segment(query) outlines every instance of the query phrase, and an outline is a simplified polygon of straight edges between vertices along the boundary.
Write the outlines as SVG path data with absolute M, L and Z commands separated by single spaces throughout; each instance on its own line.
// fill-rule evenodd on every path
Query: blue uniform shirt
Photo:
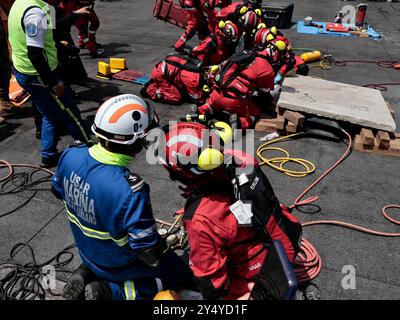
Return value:
M 90 155 L 88 147 L 82 146 L 69 148 L 62 155 L 56 172 L 52 180 L 53 192 L 64 201 L 74 237 L 83 263 L 100 277 L 106 280 L 117 282 L 146 277 L 161 277 L 162 269 L 147 266 L 136 258 L 139 252 L 157 245 L 160 239 L 152 212 L 149 194 L 149 186 L 137 175 L 131 172 L 125 166 L 104 164 L 96 160 Z

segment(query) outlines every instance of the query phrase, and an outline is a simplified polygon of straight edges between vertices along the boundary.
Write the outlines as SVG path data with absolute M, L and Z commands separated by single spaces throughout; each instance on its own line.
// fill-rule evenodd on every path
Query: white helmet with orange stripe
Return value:
M 139 139 L 144 138 L 154 122 L 158 122 L 156 116 L 151 106 L 138 96 L 131 94 L 123 94 L 112 98 L 103 103 L 97 111 L 92 129 L 93 133 L 101 139 L 114 143 L 122 145 L 132 145 Z

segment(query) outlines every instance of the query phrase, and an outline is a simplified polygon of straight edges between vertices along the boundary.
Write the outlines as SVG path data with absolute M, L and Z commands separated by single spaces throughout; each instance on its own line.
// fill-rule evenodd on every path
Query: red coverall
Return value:
M 227 88 L 220 88 L 217 82 L 214 83 L 213 90 L 210 96 L 207 100 L 205 104 L 198 109 L 200 114 L 209 114 L 227 111 L 238 116 L 242 129 L 246 129 L 254 127 L 255 123 L 261 112 L 261 108 L 252 100 L 252 96 L 255 91 L 264 91 L 273 90 L 274 86 L 274 71 L 267 59 L 266 51 L 263 51 L 258 54 L 265 56 L 265 58 L 257 56 L 254 61 L 239 74 L 231 83 Z M 234 71 L 227 71 L 224 77 L 226 80 Z
M 204 66 L 218 65 L 219 64 L 226 60 L 235 53 L 236 48 L 237 44 L 225 43 L 219 35 L 219 32 L 213 36 L 208 37 L 197 46 L 192 49 L 190 55 L 202 61 Z
M 186 98 L 190 98 L 190 102 L 204 102 L 204 93 L 202 89 L 203 74 L 200 72 L 195 72 L 181 69 L 176 66 L 167 63 L 164 61 L 157 64 L 152 70 L 150 83 L 147 87 L 146 91 L 149 97 L 153 100 L 171 104 L 179 104 L 185 102 Z
M 272 42 L 273 43 L 280 40 L 286 43 L 287 49 L 284 54 L 281 54 L 281 58 L 280 67 L 279 69 L 274 71 L 281 73 L 280 74 L 284 77 L 291 69 L 295 68 L 296 71 L 300 65 L 304 64 L 304 61 L 299 57 L 294 55 L 293 49 L 289 41 L 286 37 L 281 34 L 278 34 Z
M 229 208 L 235 201 L 230 194 L 231 183 L 227 181 L 226 183 L 219 183 L 215 188 L 206 186 L 207 193 L 200 190 L 187 199 L 183 220 L 183 224 L 187 232 L 190 248 L 190 266 L 197 280 L 203 295 L 209 299 L 220 297 L 231 300 L 239 297 L 249 292 L 248 283 L 254 281 L 253 278 L 259 273 L 268 250 L 260 243 L 254 230 L 250 227 L 239 226 L 237 220 Z M 283 231 L 282 224 L 300 223 L 296 217 L 292 216 L 282 204 L 282 216 L 271 215 L 266 225 L 266 229 L 273 240 L 281 240 L 290 261 L 293 262 L 295 255 L 295 250 L 292 241 L 298 241 L 298 239 L 292 239 Z
M 222 7 L 226 6 L 231 3 L 231 0 L 180 0 L 180 3 L 183 9 L 185 9 L 187 20 L 188 22 L 185 31 L 175 45 L 175 49 L 181 49 L 185 46 L 186 42 L 190 40 L 197 32 L 200 40 L 204 40 L 208 33 L 209 30 L 212 36 L 217 28 L 217 24 L 215 8 L 218 7 Z M 206 15 L 208 19 L 208 27 L 207 22 Z
M 75 24 L 75 26 L 79 31 L 79 35 L 78 44 L 80 48 L 86 47 L 91 54 L 95 55 L 97 52 L 96 33 L 100 26 L 100 22 L 98 17 L 95 11 L 91 9 L 91 14 L 87 16 L 81 16 Z M 60 5 L 65 11 L 67 16 L 71 14 L 74 11 L 85 6 L 89 6 L 91 3 L 91 1 L 83 0 L 62 0 Z

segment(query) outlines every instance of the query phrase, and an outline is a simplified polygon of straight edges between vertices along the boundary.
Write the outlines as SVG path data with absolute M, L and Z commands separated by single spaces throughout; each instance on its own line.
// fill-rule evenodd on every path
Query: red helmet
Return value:
M 258 30 L 255 35 L 255 45 L 261 48 L 265 48 L 269 43 L 275 39 L 275 37 L 271 31 L 266 27 L 263 27 Z
M 220 25 L 220 32 L 222 41 L 226 43 L 236 43 L 238 40 L 240 35 L 239 34 L 239 30 L 237 26 L 233 23 L 230 21 L 226 21 L 228 22 L 220 22 L 219 27 Z
M 245 32 L 246 31 L 250 31 L 254 30 L 257 26 L 258 21 L 258 17 L 256 13 L 253 11 L 247 11 L 241 18 L 241 25 Z
M 226 139 L 231 139 L 231 129 L 226 123 L 218 122 L 210 129 L 201 124 L 192 122 L 179 122 L 165 129 L 165 156 L 159 156 L 159 160 L 170 173 L 172 178 L 177 180 L 187 185 L 193 184 L 194 181 L 197 185 L 201 181 L 209 181 L 214 177 L 220 177 L 225 168 L 222 164 L 224 163 L 223 145 Z
M 280 65 L 281 59 L 281 52 L 272 44 L 268 44 L 267 47 L 260 52 L 261 55 L 265 55 L 273 68 L 277 67 Z

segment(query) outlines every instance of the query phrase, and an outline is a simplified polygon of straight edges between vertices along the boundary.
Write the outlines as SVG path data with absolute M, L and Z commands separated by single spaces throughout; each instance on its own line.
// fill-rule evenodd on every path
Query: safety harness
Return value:
M 255 81 L 246 76 L 243 72 L 257 57 L 264 59 L 267 61 L 269 61 L 267 56 L 259 54 L 255 51 L 245 51 L 234 54 L 223 66 L 221 71 L 216 75 L 215 80 L 216 87 L 215 90 L 220 93 L 229 98 L 236 98 L 234 94 L 241 96 L 243 96 L 243 92 L 240 91 L 237 87 L 232 85 L 233 80 L 237 80 L 242 83 L 243 87 L 247 87 L 247 83 L 240 81 L 240 77 L 241 78 L 251 83 L 256 84 Z M 250 95 L 254 92 L 248 92 L 248 95 Z

